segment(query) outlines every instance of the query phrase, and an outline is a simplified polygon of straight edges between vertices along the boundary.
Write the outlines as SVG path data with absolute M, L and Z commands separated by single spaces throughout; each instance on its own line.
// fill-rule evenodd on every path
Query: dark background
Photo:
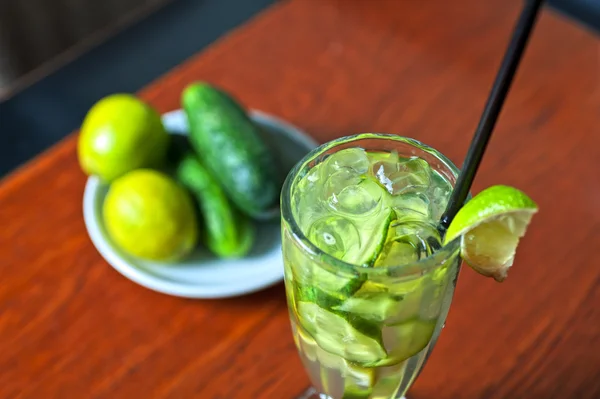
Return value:
M 162 5 L 145 17 L 61 67 L 36 78 L 29 84 L 15 90 L 0 102 L 0 177 L 55 143 L 77 128 L 89 107 L 100 98 L 113 92 L 134 92 L 205 47 L 230 30 L 243 23 L 278 0 L 171 0 Z M 549 0 L 549 4 L 555 9 L 582 24 L 585 28 L 600 31 L 600 0 Z M 0 30 L 11 28 L 4 25 Z M 24 59 L 31 64 L 35 61 Z

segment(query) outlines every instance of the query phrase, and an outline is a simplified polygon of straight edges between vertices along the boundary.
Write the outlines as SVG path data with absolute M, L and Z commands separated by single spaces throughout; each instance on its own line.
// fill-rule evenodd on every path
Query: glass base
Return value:
M 306 391 L 296 398 L 297 399 L 334 399 L 322 393 L 318 393 L 314 388 L 310 387 Z M 396 398 L 398 399 L 408 399 L 404 396 L 400 397 Z M 394 398 L 389 398 L 392 399 Z

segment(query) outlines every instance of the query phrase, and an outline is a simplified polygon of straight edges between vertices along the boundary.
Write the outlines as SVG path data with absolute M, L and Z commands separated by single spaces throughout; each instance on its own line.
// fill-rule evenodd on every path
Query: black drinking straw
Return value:
M 440 222 L 440 229 L 445 231 L 458 211 L 465 202 L 495 125 L 509 90 L 523 53 L 538 16 L 543 0 L 525 0 L 525 4 L 518 21 L 514 29 L 512 37 L 497 75 L 472 141 L 448 204 Z

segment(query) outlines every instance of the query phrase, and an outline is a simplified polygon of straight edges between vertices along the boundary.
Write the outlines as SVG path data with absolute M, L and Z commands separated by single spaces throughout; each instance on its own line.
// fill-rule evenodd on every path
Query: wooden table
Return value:
M 308 385 L 291 337 L 282 284 L 252 296 L 225 300 L 187 300 L 165 296 L 135 285 L 113 270 L 97 253 L 86 234 L 80 210 L 85 179 L 78 167 L 75 154 L 76 136 L 71 136 L 2 181 L 0 191 L 0 398 L 292 398 Z M 500 183 L 515 185 L 530 194 L 542 207 L 522 245 L 508 280 L 501 285 L 464 269 L 445 331 L 423 373 L 411 391 L 412 399 L 499 398 L 600 398 L 600 139 L 599 38 L 547 10 L 541 17 L 473 190 Z M 163 112 L 178 108 L 181 89 L 195 79 L 209 80 L 231 90 L 250 106 L 282 116 L 324 141 L 346 134 L 368 131 L 394 132 L 420 139 L 461 163 L 519 9 L 519 1 L 491 0 L 426 1 L 292 0 L 278 4 L 146 88 L 140 95 Z

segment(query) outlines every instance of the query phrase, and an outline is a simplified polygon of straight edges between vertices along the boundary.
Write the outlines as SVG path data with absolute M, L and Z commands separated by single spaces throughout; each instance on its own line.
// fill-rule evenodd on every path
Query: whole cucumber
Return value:
M 175 175 L 178 181 L 186 187 L 195 197 L 199 206 L 204 226 L 203 233 L 203 240 L 209 249 L 218 256 L 224 258 L 235 258 L 242 257 L 248 253 L 254 241 L 254 230 L 251 221 L 244 215 L 239 213 L 236 208 L 232 205 L 216 180 L 203 166 L 196 156 L 190 151 L 182 157 L 175 169 Z
M 239 103 L 223 91 L 204 82 L 197 82 L 187 86 L 182 95 L 182 103 L 189 123 L 191 144 L 200 156 L 203 163 L 218 180 L 229 197 L 240 210 L 252 217 L 256 217 L 277 205 L 281 187 L 277 167 L 274 156 L 260 137 L 259 130 Z

